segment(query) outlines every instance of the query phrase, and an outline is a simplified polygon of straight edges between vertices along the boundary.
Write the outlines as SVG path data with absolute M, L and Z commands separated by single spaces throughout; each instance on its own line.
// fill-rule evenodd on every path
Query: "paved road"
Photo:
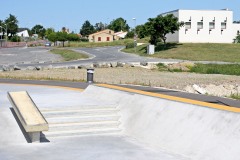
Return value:
M 61 59 L 62 58 L 57 55 L 49 53 L 50 48 L 45 47 L 23 48 L 10 48 L 0 49 L 0 65 L 13 65 L 17 64 L 19 66 L 23 68 L 29 66 L 46 66 L 51 64 L 54 67 L 69 66 L 76 65 L 83 65 L 102 62 L 177 62 L 182 60 L 163 59 L 144 57 L 139 56 L 137 55 L 125 53 L 124 53 L 119 50 L 123 47 L 121 46 L 115 46 L 114 47 L 110 47 L 88 48 L 71 48 L 74 50 L 79 52 L 83 52 L 87 54 L 92 58 L 84 60 L 79 60 L 67 62 L 57 62 L 61 60 Z
M 185 98 L 202 101 L 210 103 L 213 103 L 227 106 L 231 106 L 240 108 L 240 102 L 239 100 L 235 100 L 224 98 L 214 96 L 210 96 L 195 94 L 183 92 L 172 90 L 164 89 L 160 88 L 144 87 L 140 86 L 122 85 L 118 85 L 120 86 L 144 91 L 158 93 L 168 95 Z M 42 85 L 59 86 L 84 89 L 89 85 L 88 83 L 80 82 L 73 82 L 53 81 L 47 81 L 27 80 L 22 80 L 4 79 L 0 79 L 0 83 L 20 84 L 33 84 Z

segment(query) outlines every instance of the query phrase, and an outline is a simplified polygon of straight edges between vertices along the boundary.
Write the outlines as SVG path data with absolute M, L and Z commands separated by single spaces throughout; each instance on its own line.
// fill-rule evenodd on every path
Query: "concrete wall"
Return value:
M 181 29 L 173 35 L 170 34 L 166 37 L 168 37 L 167 41 L 170 42 L 191 43 L 232 43 L 234 38 L 233 33 L 235 29 L 234 30 L 233 23 L 233 12 L 228 10 L 176 10 L 178 11 L 170 12 L 171 13 L 172 13 L 178 17 L 180 22 L 191 22 L 191 27 L 190 29 L 186 29 L 186 27 L 181 27 Z M 215 22 L 215 28 L 210 30 L 209 26 L 209 22 Z M 221 29 L 221 23 L 226 21 L 227 25 L 226 29 Z M 198 29 L 197 24 L 199 22 L 203 22 L 203 27 L 202 29 Z M 179 37 L 177 40 L 177 33 Z
M 239 158 L 240 154 L 239 150 L 240 146 L 240 114 L 226 111 L 209 108 L 185 103 L 136 94 L 132 93 L 109 89 L 93 86 L 89 86 L 84 92 L 84 94 L 98 99 L 98 100 L 107 101 L 113 103 L 117 103 L 121 111 L 121 126 L 125 135 L 130 136 L 150 146 L 161 149 L 167 152 L 178 154 L 196 160 L 235 160 Z
M 238 24 L 234 23 L 233 26 L 233 36 L 235 39 L 237 35 L 240 35 L 240 24 Z

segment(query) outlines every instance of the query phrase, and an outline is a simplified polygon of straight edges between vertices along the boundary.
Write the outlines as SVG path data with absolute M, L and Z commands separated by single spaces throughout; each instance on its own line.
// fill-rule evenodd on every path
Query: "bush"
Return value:
M 131 43 L 127 43 L 126 45 L 126 49 L 133 48 L 134 48 L 135 45 L 132 41 Z
M 14 36 L 13 37 L 12 36 L 10 40 L 12 41 L 10 42 L 20 42 L 21 40 L 19 36 Z
M 239 43 L 240 43 L 240 36 L 239 34 L 236 38 L 236 42 Z
M 89 39 L 87 38 L 80 38 L 80 41 L 83 42 L 89 42 Z

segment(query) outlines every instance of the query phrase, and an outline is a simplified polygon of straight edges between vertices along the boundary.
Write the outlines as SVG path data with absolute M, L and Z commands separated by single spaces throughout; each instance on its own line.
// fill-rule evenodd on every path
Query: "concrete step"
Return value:
M 101 129 L 112 128 L 119 128 L 117 127 L 121 124 L 120 123 L 119 121 L 107 121 L 103 122 L 92 122 L 76 123 L 70 123 L 54 124 L 50 124 L 49 127 L 49 131 L 60 131 L 73 130 L 71 131 L 75 130 L 88 129 L 98 129 L 103 128 Z
M 87 122 L 106 121 L 118 121 L 120 118 L 120 116 L 115 113 L 116 114 L 100 115 L 89 115 L 81 116 L 81 115 L 79 116 L 77 115 L 69 117 L 70 116 L 64 117 L 65 116 L 57 117 L 50 117 L 46 118 L 47 122 L 50 124 L 68 123 Z
M 117 109 L 113 109 L 105 108 L 103 109 L 90 109 L 74 110 L 56 110 L 52 111 L 42 112 L 43 115 L 46 119 L 52 117 L 68 117 L 81 116 L 92 115 L 90 116 L 99 115 L 109 115 L 116 114 L 120 111 Z
M 83 105 L 79 106 L 75 106 L 59 107 L 42 107 L 38 109 L 42 112 L 56 111 L 67 110 L 75 110 L 90 109 L 115 109 L 117 108 L 116 105 Z
M 121 132 L 121 130 L 117 128 L 108 128 L 104 129 L 88 129 L 76 130 L 60 131 L 53 131 L 43 132 L 43 134 L 47 137 L 45 138 L 59 137 L 57 138 L 61 137 L 65 137 L 80 136 L 84 136 L 104 134 L 117 134 Z

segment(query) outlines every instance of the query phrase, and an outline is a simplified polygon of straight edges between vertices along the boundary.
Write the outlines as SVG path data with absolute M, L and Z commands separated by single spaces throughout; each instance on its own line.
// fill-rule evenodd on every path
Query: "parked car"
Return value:
M 51 46 L 51 42 L 46 42 L 45 45 L 46 47 L 50 47 Z

